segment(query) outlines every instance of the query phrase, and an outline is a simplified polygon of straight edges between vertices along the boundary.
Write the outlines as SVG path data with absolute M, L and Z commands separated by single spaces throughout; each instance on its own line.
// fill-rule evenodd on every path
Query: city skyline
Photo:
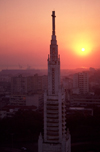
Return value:
M 28 2 L 25 0 L 24 1 L 20 0 L 15 1 L 11 0 L 7 1 L 0 1 L 0 15 L 1 19 L 0 30 L 0 70 L 6 68 L 15 68 L 20 66 L 24 67 L 28 65 L 33 68 L 47 68 L 47 54 L 49 54 L 49 45 L 52 33 L 51 32 L 52 27 L 51 22 L 50 14 L 53 9 L 56 11 L 57 18 L 56 19 L 56 28 L 57 38 L 59 45 L 58 49 L 61 57 L 61 69 L 65 68 L 69 68 L 88 67 L 100 68 L 99 59 L 99 52 L 100 46 L 99 42 L 100 28 L 99 29 L 100 22 L 99 20 L 100 16 L 100 12 L 99 7 L 100 3 L 99 0 L 83 1 L 76 0 L 66 1 L 65 0 L 61 1 L 49 1 L 43 0 L 38 2 L 30 0 Z M 80 51 L 83 47 L 86 51 Z

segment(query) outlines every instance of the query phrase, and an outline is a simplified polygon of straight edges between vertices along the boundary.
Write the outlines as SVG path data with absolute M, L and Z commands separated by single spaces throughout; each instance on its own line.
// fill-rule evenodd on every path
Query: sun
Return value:
M 94 46 L 90 37 L 88 37 L 90 36 L 84 33 L 79 33 L 81 34 L 77 34 L 75 37 L 75 40 L 74 38 L 72 43 L 74 44 L 71 45 L 72 49 L 75 54 L 76 55 L 81 57 L 85 57 L 91 55 L 92 51 Z
M 80 49 L 83 51 L 85 51 L 85 48 Z

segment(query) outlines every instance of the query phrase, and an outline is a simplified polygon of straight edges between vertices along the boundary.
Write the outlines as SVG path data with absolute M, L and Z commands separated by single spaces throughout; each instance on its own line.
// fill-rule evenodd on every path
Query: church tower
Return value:
M 48 88 L 47 92 L 44 93 L 44 134 L 43 139 L 41 134 L 40 134 L 38 142 L 38 152 L 71 152 L 71 141 L 69 131 L 66 132 L 65 127 L 66 129 L 65 117 L 66 113 L 65 115 L 65 94 L 63 90 L 62 88 L 61 90 L 60 79 L 60 56 L 58 56 L 58 47 L 55 32 L 55 11 L 53 11 L 52 14 L 52 35 L 50 49 L 50 55 L 48 55 Z

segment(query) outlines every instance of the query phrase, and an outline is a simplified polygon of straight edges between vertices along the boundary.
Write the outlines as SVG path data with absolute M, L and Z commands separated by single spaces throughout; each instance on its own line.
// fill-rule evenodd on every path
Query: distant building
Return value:
M 47 90 L 47 77 L 46 75 L 40 76 L 38 76 L 38 74 L 33 75 L 35 76 L 31 76 L 25 77 L 21 75 L 17 76 L 11 78 L 11 94 L 14 95 L 32 95 L 38 93 L 36 94 L 40 93 L 43 93 L 46 88 Z
M 0 111 L 0 118 L 2 119 L 6 117 L 13 117 L 16 112 L 20 110 L 25 111 L 31 111 L 29 110 L 34 111 L 38 110 L 37 109 L 37 107 L 35 106 L 15 106 L 10 105 L 3 107 Z
M 83 95 L 85 94 L 81 95 L 80 93 L 79 95 L 75 94 L 70 94 L 66 100 L 67 107 L 82 107 L 89 108 L 93 107 L 91 108 L 100 107 L 100 94 L 99 96 L 90 94 Z
M 4 75 L 0 75 L 0 95 L 4 94 L 7 95 L 8 93 L 8 96 L 11 92 L 11 80 L 10 76 Z
M 14 95 L 23 95 L 27 94 L 27 77 L 24 77 L 21 75 L 14 77 L 11 78 L 11 94 Z
M 17 106 L 25 106 L 26 104 L 26 96 L 24 95 L 11 95 L 10 100 L 10 105 Z
M 73 86 L 73 80 L 67 77 L 66 77 L 62 79 L 62 84 L 64 89 L 67 90 L 72 90 Z
M 66 111 L 67 111 L 67 115 L 74 115 L 78 112 L 79 115 L 82 114 L 85 116 L 93 116 L 93 109 L 92 108 L 78 107 L 68 107 Z
M 88 73 L 86 72 L 82 72 L 74 74 L 73 79 L 73 94 L 85 94 L 89 93 L 89 86 Z
M 37 107 L 38 110 L 43 110 L 43 94 L 34 94 L 32 95 L 11 95 L 9 105 L 17 107 L 15 106 L 33 106 Z

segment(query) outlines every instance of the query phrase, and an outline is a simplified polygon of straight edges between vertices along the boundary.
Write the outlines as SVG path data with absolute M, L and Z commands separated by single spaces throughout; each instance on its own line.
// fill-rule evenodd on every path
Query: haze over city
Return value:
M 51 17 L 49 17 L 51 13 L 51 9 L 56 11 L 56 27 L 57 43 L 59 44 L 58 49 L 59 53 L 61 57 L 61 69 L 67 68 L 88 67 L 100 68 L 99 56 L 100 54 L 99 49 L 100 51 L 100 45 L 99 41 L 100 33 L 100 10 L 99 8 L 100 4 L 100 0 L 86 0 L 82 1 L 78 0 L 64 0 L 60 1 L 60 0 L 55 1 L 51 0 L 51 1 L 42 0 L 38 1 L 26 0 L 8 0 L 10 1 L 4 0 L 0 0 L 0 16 L 1 20 L 0 27 L 0 69 L 13 68 L 19 68 L 19 64 L 24 69 L 28 64 L 32 68 L 47 68 L 47 57 L 49 53 L 49 46 L 52 33 L 51 32 L 52 30 Z

